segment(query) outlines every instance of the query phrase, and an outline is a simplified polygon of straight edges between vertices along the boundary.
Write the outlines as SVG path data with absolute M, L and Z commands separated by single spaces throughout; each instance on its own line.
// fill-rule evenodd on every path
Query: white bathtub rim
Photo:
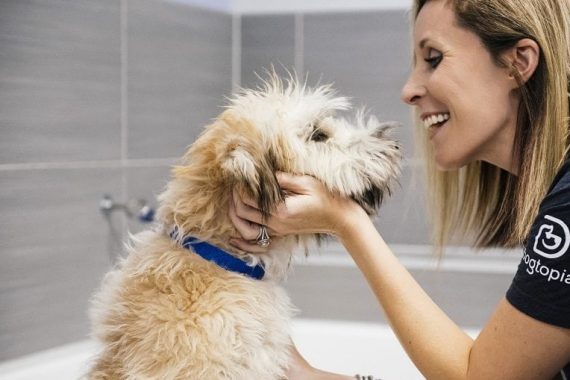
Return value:
M 347 349 L 342 342 L 352 342 L 356 347 L 351 352 L 365 351 L 361 345 L 375 346 L 379 358 L 383 354 L 378 348 L 379 342 L 390 342 L 390 355 L 395 356 L 402 366 L 408 366 L 407 373 L 413 374 L 413 380 L 422 378 L 409 361 L 400 347 L 394 334 L 388 325 L 380 323 L 376 323 L 349 321 L 338 321 L 318 319 L 294 319 L 292 326 L 293 333 L 292 337 L 299 349 L 313 365 L 332 371 L 337 371 L 347 373 L 352 370 L 352 366 L 340 364 L 342 351 Z M 25 380 L 38 378 L 38 374 L 54 373 L 60 368 L 65 368 L 68 372 L 67 377 L 63 372 L 59 378 L 64 379 L 78 379 L 80 374 L 87 372 L 90 361 L 97 352 L 99 347 L 98 343 L 90 339 L 80 341 L 53 348 L 0 363 L 0 380 Z M 357 363 L 358 368 L 380 371 L 379 367 L 362 361 Z M 318 357 L 317 353 L 323 350 L 319 346 L 323 344 L 333 352 L 325 357 Z M 474 338 L 478 332 L 471 329 L 465 331 Z M 395 377 L 384 377 L 389 380 Z M 412 379 L 411 374 L 407 378 Z M 338 342 L 338 346 L 333 346 Z M 77 374 L 73 376 L 68 374 Z

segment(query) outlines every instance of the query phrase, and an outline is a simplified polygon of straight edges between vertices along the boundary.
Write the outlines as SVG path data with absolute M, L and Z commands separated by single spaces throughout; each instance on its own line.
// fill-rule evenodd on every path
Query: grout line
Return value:
M 0 172 L 34 170 L 50 170 L 73 169 L 87 169 L 110 168 L 129 168 L 152 167 L 171 166 L 180 162 L 180 157 L 155 158 L 141 159 L 121 158 L 114 160 L 100 160 L 80 161 L 58 162 L 42 162 L 22 163 L 0 164 Z M 404 162 L 402 167 L 413 166 L 419 166 L 420 162 L 414 163 Z
M 130 168 L 153 167 L 170 166 L 179 164 L 181 157 L 168 157 L 165 158 L 131 159 L 101 160 L 80 161 L 58 162 L 40 162 L 24 163 L 0 164 L 0 172 L 35 170 L 51 170 L 74 169 L 87 169 L 110 168 Z M 416 164 L 403 163 L 403 167 L 410 166 L 415 166 Z
M 304 15 L 301 13 L 295 13 L 294 24 L 294 62 L 296 73 L 302 81 L 304 78 Z
M 121 51 L 120 56 L 120 68 L 121 106 L 120 104 L 121 112 L 121 154 L 120 152 L 121 161 L 126 161 L 128 158 L 128 82 L 128 0 L 121 0 L 120 7 L 121 5 L 120 14 L 121 12 L 120 23 L 120 46 Z
M 72 162 L 48 162 L 9 164 L 4 164 L 0 165 L 0 172 L 35 170 L 52 170 L 75 169 L 79 169 L 122 168 L 158 167 L 175 165 L 180 160 L 179 156 L 175 158 L 139 159 L 121 160 L 80 161 Z
M 233 14 L 232 17 L 232 92 L 237 92 L 241 85 L 241 61 L 242 57 L 241 52 L 242 45 L 241 40 L 241 15 L 237 14 Z
M 121 151 L 120 155 L 121 167 L 124 169 L 128 160 L 128 140 L 129 136 L 128 131 L 128 73 L 128 0 L 121 0 L 120 4 L 121 8 L 120 26 L 121 56 L 120 62 L 121 68 L 121 76 L 120 80 L 121 92 Z M 121 175 L 121 195 L 122 199 L 128 199 L 128 180 L 126 170 L 122 170 Z M 126 221 L 123 219 L 123 228 L 126 228 Z

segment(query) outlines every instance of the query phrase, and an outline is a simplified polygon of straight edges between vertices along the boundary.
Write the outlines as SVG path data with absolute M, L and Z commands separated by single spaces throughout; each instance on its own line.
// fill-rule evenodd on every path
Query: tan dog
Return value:
M 309 89 L 293 80 L 283 83 L 273 74 L 262 89 L 243 91 L 234 97 L 227 108 L 198 138 L 184 157 L 183 165 L 174 168 L 172 179 L 160 198 L 159 227 L 132 237 L 128 257 L 105 277 L 101 290 L 95 295 L 91 312 L 93 334 L 104 346 L 88 375 L 89 379 L 131 380 L 156 379 L 164 380 L 193 379 L 276 380 L 285 378 L 290 346 L 289 322 L 294 310 L 288 297 L 278 283 L 285 276 L 295 247 L 316 240 L 318 236 L 289 236 L 272 244 L 270 252 L 256 255 L 238 250 L 228 244 L 229 238 L 237 233 L 228 216 L 228 201 L 235 187 L 258 200 L 263 213 L 268 214 L 284 197 L 275 177 L 275 171 L 308 174 L 321 180 L 329 190 L 354 199 L 371 214 L 376 211 L 389 187 L 399 173 L 400 152 L 397 144 L 385 136 L 391 127 L 372 118 L 365 120 L 361 112 L 353 122 L 334 116 L 337 111 L 350 109 L 346 98 L 335 97 L 330 86 Z M 265 275 L 261 280 L 203 258 L 193 242 L 187 243 L 190 236 L 218 247 L 239 264 Z

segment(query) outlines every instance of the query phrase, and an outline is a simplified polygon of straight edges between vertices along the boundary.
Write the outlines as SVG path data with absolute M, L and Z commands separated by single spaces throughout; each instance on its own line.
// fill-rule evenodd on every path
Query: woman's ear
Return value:
M 526 83 L 533 75 L 538 65 L 540 57 L 540 48 L 536 41 L 528 38 L 520 39 L 506 54 L 505 59 L 507 63 L 509 71 L 509 77 L 515 81 L 516 87 L 520 87 L 520 85 Z

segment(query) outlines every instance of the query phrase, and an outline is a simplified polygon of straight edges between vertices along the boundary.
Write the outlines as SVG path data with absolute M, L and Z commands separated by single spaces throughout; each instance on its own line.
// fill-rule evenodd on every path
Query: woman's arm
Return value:
M 348 216 L 343 231 L 338 232 L 339 238 L 360 269 L 383 308 L 388 320 L 402 345 L 419 370 L 429 379 L 458 379 L 465 378 L 470 351 L 473 340 L 454 324 L 422 289 L 411 275 L 396 258 L 376 230 L 373 224 L 363 211 L 356 210 Z
M 347 220 L 338 236 L 364 275 L 382 307 L 395 333 L 411 359 L 427 379 L 551 379 L 570 359 L 570 330 L 548 325 L 527 316 L 516 309 L 503 299 L 475 342 L 467 335 L 435 304 L 393 254 L 363 211 L 355 210 L 347 215 Z
M 266 221 L 273 236 L 294 233 L 327 232 L 336 235 L 351 255 L 373 290 L 401 344 L 420 371 L 429 379 L 500 379 L 504 380 L 537 379 L 551 379 L 570 359 L 570 330 L 557 327 L 540 322 L 521 313 L 504 300 L 499 304 L 496 311 L 475 341 L 467 335 L 434 303 L 397 259 L 383 240 L 365 212 L 356 204 L 328 193 L 319 182 L 311 178 L 279 175 L 280 184 L 295 194 Z M 240 219 L 261 224 L 261 217 L 251 200 L 243 204 L 236 198 L 234 221 Z M 259 249 L 253 242 L 236 242 L 243 249 Z M 258 228 L 254 226 L 249 233 L 254 236 Z M 243 224 L 241 231 L 247 230 Z

